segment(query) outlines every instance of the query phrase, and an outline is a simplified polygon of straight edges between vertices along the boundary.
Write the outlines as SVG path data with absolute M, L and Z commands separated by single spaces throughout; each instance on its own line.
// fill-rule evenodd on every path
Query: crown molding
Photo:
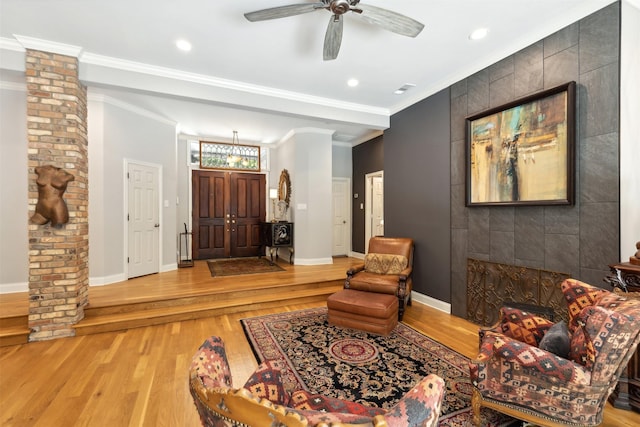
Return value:
M 159 77 L 209 86 L 288 100 L 297 102 L 301 102 L 346 110 L 378 115 L 389 116 L 389 109 L 354 103 L 344 102 L 333 99 L 308 95 L 296 92 L 277 89 L 264 86 L 255 85 L 243 82 L 225 79 L 163 67 L 96 54 L 84 51 L 80 58 L 81 63 Z
M 149 118 L 155 121 L 175 127 L 179 124 L 164 117 L 144 109 L 103 94 L 97 94 L 89 92 L 87 96 L 88 101 L 99 102 L 111 105 L 128 111 L 141 116 Z
M 71 45 L 37 38 L 13 34 L 13 36 L 24 49 L 29 49 L 69 56 L 78 58 L 82 52 L 83 48 L 79 46 Z
M 20 52 L 24 53 L 26 49 L 15 39 L 8 38 L 4 37 L 0 37 L 0 49 L 3 50 L 7 50 L 16 52 Z

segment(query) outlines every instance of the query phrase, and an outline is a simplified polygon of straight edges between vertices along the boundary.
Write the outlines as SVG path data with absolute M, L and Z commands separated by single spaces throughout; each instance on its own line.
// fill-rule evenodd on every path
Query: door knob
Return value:
M 157 224 L 157 222 L 154 226 L 155 228 L 159 228 L 160 224 Z

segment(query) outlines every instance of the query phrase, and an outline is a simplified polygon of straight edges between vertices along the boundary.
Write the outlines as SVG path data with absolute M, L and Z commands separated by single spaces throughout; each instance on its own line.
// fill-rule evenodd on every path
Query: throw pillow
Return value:
M 539 344 L 539 348 L 557 355 L 560 357 L 567 359 L 570 351 L 570 336 L 568 327 L 565 321 L 560 321 L 552 326 L 545 334 Z
M 569 319 L 569 326 L 571 331 L 573 332 L 574 325 L 573 320 L 585 307 L 594 305 L 603 295 L 610 292 L 605 290 L 585 283 L 575 279 L 566 279 L 561 285 L 561 289 L 567 303 L 570 318 Z
M 510 337 L 537 347 L 546 332 L 554 323 L 549 320 L 532 313 L 515 308 L 505 306 L 501 308 L 500 318 L 501 316 L 501 322 L 500 326 L 502 333 Z
M 365 256 L 365 270 L 372 273 L 379 274 L 400 274 L 408 265 L 408 261 L 406 257 L 401 255 L 385 254 L 370 253 Z

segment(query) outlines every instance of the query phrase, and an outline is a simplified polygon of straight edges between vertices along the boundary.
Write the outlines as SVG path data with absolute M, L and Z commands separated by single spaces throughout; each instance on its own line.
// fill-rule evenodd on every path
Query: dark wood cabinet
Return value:
M 268 246 L 270 252 L 271 262 L 273 262 L 274 254 L 275 253 L 276 260 L 278 257 L 278 250 L 281 248 L 288 248 L 290 253 L 289 262 L 293 264 L 294 224 L 290 222 L 265 222 L 261 224 L 261 245 L 266 256 L 266 249 Z

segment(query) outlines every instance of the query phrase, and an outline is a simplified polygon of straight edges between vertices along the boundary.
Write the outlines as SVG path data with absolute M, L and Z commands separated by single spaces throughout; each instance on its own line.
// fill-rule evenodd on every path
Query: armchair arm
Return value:
M 386 425 L 390 427 L 417 426 L 418 425 L 428 427 L 437 426 L 441 410 L 442 401 L 446 390 L 444 380 L 435 374 L 430 374 L 424 378 L 384 415 L 379 415 L 374 418 L 374 426 L 382 425 Z M 386 424 L 382 423 L 386 420 Z
M 362 264 L 360 265 L 352 266 L 351 268 L 347 270 L 347 276 L 350 278 L 357 273 L 364 270 L 364 264 Z
M 590 386 L 591 372 L 575 362 L 560 357 L 554 354 L 530 345 L 497 333 L 488 332 L 483 340 L 478 357 L 470 362 L 471 379 L 473 384 L 481 388 L 481 383 L 489 378 L 501 378 L 500 372 L 511 372 L 511 380 L 517 374 L 520 381 L 526 378 L 527 382 L 535 382 L 539 384 L 547 384 L 549 389 L 560 385 L 569 388 L 573 385 L 578 386 Z M 495 371 L 488 375 L 488 371 Z
M 409 266 L 403 270 L 399 275 L 399 280 L 404 281 L 405 281 L 411 276 L 412 272 L 412 266 Z

